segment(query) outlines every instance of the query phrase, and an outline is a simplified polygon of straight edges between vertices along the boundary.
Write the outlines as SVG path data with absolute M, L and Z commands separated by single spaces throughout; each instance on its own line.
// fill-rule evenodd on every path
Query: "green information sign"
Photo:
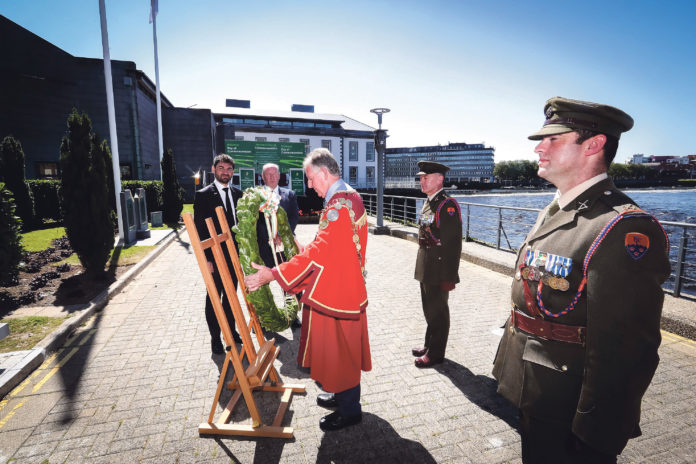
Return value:
M 254 169 L 246 168 L 239 168 L 240 180 L 240 187 L 243 192 L 246 188 L 255 187 L 255 173 Z
M 260 173 L 263 165 L 267 163 L 274 163 L 279 166 L 281 173 L 287 172 L 292 168 L 302 168 L 302 163 L 305 157 L 305 143 L 277 142 L 263 142 L 232 140 L 225 140 L 225 152 L 235 160 L 235 164 L 240 168 L 251 168 Z
M 299 196 L 305 196 L 304 171 L 305 170 L 301 169 L 290 169 L 290 188 Z

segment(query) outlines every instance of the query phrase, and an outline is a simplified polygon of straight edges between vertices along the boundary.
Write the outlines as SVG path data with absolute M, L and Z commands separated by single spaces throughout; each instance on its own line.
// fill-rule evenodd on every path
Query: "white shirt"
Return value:
M 216 187 L 222 200 L 225 210 L 227 209 L 226 199 L 227 193 L 222 188 L 228 188 L 229 195 L 230 199 L 230 204 L 232 208 L 232 215 L 234 219 L 234 223 L 237 224 L 236 209 L 235 211 L 234 201 L 232 195 L 231 186 L 228 184 L 223 184 L 216 179 L 214 182 L 214 184 Z

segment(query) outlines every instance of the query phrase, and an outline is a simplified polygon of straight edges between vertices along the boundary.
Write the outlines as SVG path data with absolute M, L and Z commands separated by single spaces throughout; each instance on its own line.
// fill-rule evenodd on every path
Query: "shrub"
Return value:
M 58 221 L 62 219 L 59 194 L 60 184 L 59 180 L 35 180 L 28 180 L 27 183 L 32 193 L 34 200 L 35 219 L 37 223 L 47 219 L 52 219 Z
M 25 181 L 25 156 L 20 142 L 11 136 L 5 137 L 0 145 L 0 172 L 2 176 L 0 180 L 5 182 L 6 188 L 12 192 L 16 207 L 16 214 L 21 218 L 24 230 L 29 230 L 34 224 L 34 208 L 33 201 L 30 190 Z
M 23 250 L 21 244 L 21 237 L 20 233 L 21 225 L 21 220 L 15 214 L 15 205 L 10 191 L 5 188 L 5 184 L 0 182 L 0 285 L 4 286 L 16 283 L 19 270 L 19 265 L 23 257 Z
M 162 172 L 163 200 L 163 221 L 168 224 L 173 224 L 178 222 L 183 207 L 185 191 L 180 187 L 176 173 L 176 169 L 174 157 L 172 149 L 168 149 L 164 154 L 161 162 Z
M 107 179 L 103 156 L 99 153 L 99 148 L 93 141 L 91 133 L 91 121 L 85 113 L 81 115 L 74 108 L 67 121 L 68 129 L 62 140 L 60 150 L 60 159 L 62 175 L 61 188 L 61 201 L 64 224 L 68 238 L 86 272 L 95 275 L 103 274 L 105 264 L 114 245 L 114 227 L 111 221 L 110 208 L 108 200 Z

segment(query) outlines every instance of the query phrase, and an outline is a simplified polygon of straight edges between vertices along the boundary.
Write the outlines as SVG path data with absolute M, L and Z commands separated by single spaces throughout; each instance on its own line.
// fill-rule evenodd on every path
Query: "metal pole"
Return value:
M 101 27 L 104 62 L 105 83 L 107 99 L 107 111 L 108 115 L 112 158 L 112 164 L 114 183 L 114 191 L 116 199 L 116 204 L 118 223 L 119 237 L 120 241 L 124 241 L 124 232 L 122 212 L 120 199 L 121 187 L 121 178 L 115 115 L 111 65 L 105 7 L 105 0 L 99 0 L 99 4 Z
M 156 18 L 157 14 L 156 13 L 152 15 L 153 32 L 154 54 L 155 67 L 156 85 L 156 104 L 157 110 L 158 132 L 159 161 L 160 163 L 160 179 L 163 180 L 163 176 L 161 164 L 163 156 L 163 140 L 162 125 L 161 104 L 160 85 L 158 61 L 158 53 L 156 27 Z

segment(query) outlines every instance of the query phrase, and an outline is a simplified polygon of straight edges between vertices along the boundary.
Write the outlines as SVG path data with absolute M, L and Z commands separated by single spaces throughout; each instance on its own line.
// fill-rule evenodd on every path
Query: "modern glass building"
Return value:
M 494 148 L 479 144 L 451 143 L 446 145 L 392 148 L 387 148 L 385 155 L 385 187 L 392 188 L 417 188 L 418 161 L 423 160 L 433 161 L 447 165 L 450 169 L 446 176 L 445 185 L 469 182 L 493 182 Z

